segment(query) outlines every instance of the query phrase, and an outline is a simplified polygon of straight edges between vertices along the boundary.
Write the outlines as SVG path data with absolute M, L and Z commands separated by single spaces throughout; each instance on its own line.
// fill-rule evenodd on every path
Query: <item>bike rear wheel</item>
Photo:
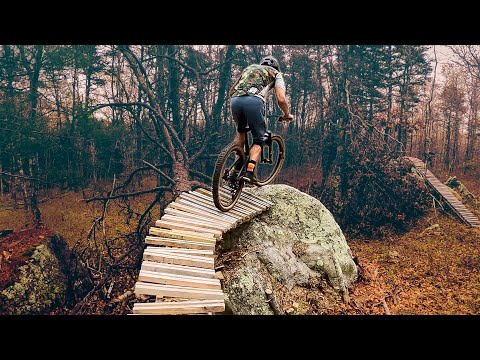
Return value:
M 256 175 L 258 182 L 259 186 L 267 185 L 273 181 L 280 171 L 283 165 L 285 158 L 285 150 L 286 148 L 284 140 L 281 136 L 277 135 L 272 135 L 271 139 L 272 143 L 272 163 L 262 162 L 257 163 L 256 170 Z M 261 151 L 265 151 L 268 147 L 266 144 Z
M 228 177 L 235 164 L 237 158 L 243 165 L 245 162 L 245 153 L 241 146 L 234 143 L 232 143 L 225 147 L 222 151 L 217 159 L 212 180 L 212 193 L 215 206 L 221 211 L 226 212 L 233 208 L 240 196 L 244 185 L 244 181 L 241 178 L 242 169 L 236 178 L 230 180 Z

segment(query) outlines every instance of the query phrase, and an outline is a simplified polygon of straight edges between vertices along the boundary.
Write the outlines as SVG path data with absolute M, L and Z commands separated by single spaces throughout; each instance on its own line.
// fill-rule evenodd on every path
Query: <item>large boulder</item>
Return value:
M 323 296 L 336 296 L 341 299 L 348 300 L 348 290 L 357 278 L 357 270 L 351 251 L 341 230 L 328 209 L 318 200 L 292 187 L 285 185 L 269 185 L 263 187 L 245 190 L 273 202 L 271 209 L 248 222 L 224 234 L 220 247 L 221 253 L 217 261 L 224 264 L 224 288 L 227 306 L 233 314 L 281 314 L 292 311 L 283 299 L 296 287 L 302 287 L 321 292 Z
M 0 313 L 16 315 L 31 314 L 48 314 L 56 309 L 65 305 L 69 292 L 69 283 L 65 242 L 61 237 L 46 230 L 37 230 L 33 229 L 14 233 L 0 240 Z

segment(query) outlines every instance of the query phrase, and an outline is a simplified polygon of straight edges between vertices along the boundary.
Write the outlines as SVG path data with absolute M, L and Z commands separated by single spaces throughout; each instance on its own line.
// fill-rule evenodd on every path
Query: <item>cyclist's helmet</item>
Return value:
M 280 71 L 279 68 L 279 64 L 276 58 L 270 55 L 269 56 L 265 56 L 260 62 L 261 65 L 265 65 L 270 66 L 274 68 L 278 71 Z

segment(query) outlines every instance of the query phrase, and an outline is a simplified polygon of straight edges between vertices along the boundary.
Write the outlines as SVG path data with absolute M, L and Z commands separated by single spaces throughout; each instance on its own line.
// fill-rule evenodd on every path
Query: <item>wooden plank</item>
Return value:
M 174 222 L 178 222 L 186 224 L 191 224 L 200 227 L 213 230 L 218 230 L 222 232 L 226 231 L 230 226 L 226 224 L 221 224 L 213 220 L 207 219 L 202 219 L 197 215 L 196 219 L 188 217 L 183 217 L 183 215 L 178 215 L 166 214 L 160 219 L 162 220 Z
M 188 266 L 205 268 L 210 269 L 214 269 L 214 259 L 209 257 L 179 254 L 158 253 L 145 250 L 143 256 L 144 261 L 145 260 L 178 265 L 184 265 Z
M 250 204 L 255 210 L 259 210 L 264 211 L 270 206 L 266 204 L 261 204 L 251 199 L 246 195 L 245 195 L 243 189 L 242 192 L 240 196 L 240 198 L 237 202 L 237 203 L 242 204 Z M 204 189 L 199 188 L 194 191 L 198 192 L 208 197 L 213 197 L 213 195 L 211 191 Z M 225 189 L 221 188 L 219 190 L 221 195 L 225 195 L 222 197 L 227 199 L 228 193 Z
M 202 289 L 187 287 L 171 285 L 154 284 L 141 282 L 137 282 L 135 285 L 135 294 L 140 295 L 150 295 L 172 297 L 176 297 L 188 299 L 211 299 L 224 300 L 224 295 L 221 290 L 211 289 Z
M 158 228 L 159 227 L 167 229 L 174 230 L 194 231 L 200 233 L 213 234 L 216 238 L 220 238 L 222 236 L 222 232 L 221 230 L 217 230 L 202 228 L 185 224 L 181 224 L 173 221 L 157 220 L 155 224 Z
M 180 196 L 193 202 L 199 203 L 211 209 L 215 209 L 221 213 L 225 213 L 227 212 L 223 212 L 216 208 L 213 202 L 213 199 L 207 197 L 203 197 L 197 196 L 198 194 L 194 195 L 190 193 L 182 193 Z M 233 209 L 231 210 L 226 213 L 231 214 L 238 216 L 242 218 L 249 214 L 249 213 L 241 209 Z
M 198 204 L 208 208 L 212 210 L 216 210 L 223 214 L 227 213 L 221 211 L 216 208 L 212 201 L 208 200 L 204 198 L 200 198 L 187 193 L 184 193 L 180 195 L 181 199 L 186 199 L 190 201 Z M 244 218 L 248 216 L 248 217 L 252 218 L 252 215 L 248 212 L 245 211 L 241 209 L 231 209 L 228 213 L 239 218 L 243 220 Z
M 202 221 L 198 220 L 194 220 L 190 218 L 184 218 L 180 216 L 171 215 L 165 214 L 167 215 L 162 216 L 161 220 L 157 220 L 157 222 L 162 221 L 187 225 L 191 225 L 200 228 L 204 228 L 208 230 L 214 230 L 219 231 L 223 233 L 224 231 L 228 230 L 228 226 L 223 225 L 219 225 L 218 223 Z
M 167 238 L 150 236 L 146 236 L 145 241 L 146 245 L 169 246 L 171 247 L 186 248 L 203 250 L 207 250 L 211 249 L 214 250 L 215 246 L 214 242 L 210 243 L 199 242 L 186 240 Z
M 213 257 L 214 255 L 214 251 L 213 249 L 203 250 L 184 248 L 164 247 L 152 246 L 148 246 L 145 250 L 158 253 L 174 253 L 192 255 L 204 256 L 208 256 Z
M 252 197 L 243 190 L 242 192 L 241 199 L 245 201 L 249 201 L 254 203 L 262 207 L 267 210 L 271 208 L 272 206 L 272 204 L 266 203 L 264 202 L 259 198 Z
M 185 230 L 174 230 L 177 232 L 181 234 L 188 235 L 196 236 L 204 238 L 209 238 L 212 240 L 213 240 L 215 239 L 215 235 L 212 233 L 207 233 L 195 231 Z M 173 230 L 156 227 L 155 225 L 149 228 L 151 228 L 163 230 L 175 231 Z M 169 236 L 164 236 L 167 237 Z
M 176 239 L 189 240 L 198 242 L 202 242 L 210 244 L 212 243 L 215 244 L 217 240 L 212 236 L 204 234 L 197 234 L 199 233 L 192 234 L 192 232 L 188 232 L 177 230 L 176 231 L 172 230 L 164 229 L 162 228 L 150 227 L 149 234 L 164 237 L 172 238 Z
M 235 208 L 238 207 L 243 208 L 251 213 L 252 211 L 256 214 L 260 214 L 265 209 L 258 207 L 260 206 L 250 204 L 241 199 L 241 194 L 240 197 L 237 201 L 235 207 Z M 199 194 L 206 197 L 206 198 L 210 198 L 214 199 L 212 193 L 204 189 L 200 189 L 204 190 L 201 192 L 197 191 L 199 190 L 198 188 L 195 192 L 190 191 L 189 193 L 194 194 Z M 219 193 L 220 197 L 224 199 L 228 199 L 228 195 L 224 189 L 219 189 Z
M 216 213 L 225 215 L 229 216 L 233 216 L 238 218 L 241 219 L 243 218 L 244 214 L 236 211 L 223 212 L 217 208 L 215 206 L 212 201 L 206 200 L 202 198 L 203 199 L 200 199 L 188 193 L 182 193 L 179 198 L 180 198 L 180 203 L 188 201 L 191 205 L 192 203 L 203 208 L 206 208 Z
M 195 215 L 208 215 L 208 217 L 218 218 L 220 220 L 234 224 L 236 224 L 240 219 L 235 217 L 230 214 L 224 213 L 217 209 L 215 210 L 211 210 L 194 204 L 187 201 L 186 205 L 184 200 L 182 203 L 179 198 L 175 201 L 170 203 L 167 208 L 171 208 L 184 211 L 191 213 Z
M 189 287 L 195 288 L 210 289 L 216 289 L 221 290 L 220 280 L 216 279 L 210 279 L 198 277 L 170 274 L 144 270 L 141 270 L 138 277 L 138 281 L 142 282 L 153 283 L 168 285 L 184 286 Z
M 275 205 L 274 204 L 274 203 L 266 199 L 253 194 L 247 189 L 243 189 L 242 192 L 244 194 L 246 194 L 246 196 L 249 196 L 260 201 L 261 202 L 271 206 Z
M 166 215 L 181 216 L 179 217 L 195 220 L 199 220 L 201 221 L 214 223 L 228 228 L 232 228 L 235 222 L 227 221 L 221 219 L 217 216 L 204 213 L 196 214 L 167 207 L 164 211 Z
M 213 199 L 211 196 L 207 196 L 198 192 L 193 192 L 191 191 L 184 195 L 189 195 L 195 199 L 204 202 L 204 203 L 214 207 L 215 208 L 216 208 L 214 204 Z M 236 208 L 229 211 L 229 212 L 233 210 L 241 214 L 245 215 L 249 215 L 252 213 L 246 209 L 244 209 L 241 207 L 236 207 Z
M 225 310 L 225 302 L 221 300 L 199 300 L 195 301 L 190 300 L 190 301 L 165 302 L 145 303 L 134 303 L 133 310 L 132 309 L 133 314 L 142 315 L 169 315 L 194 314 L 224 312 Z
M 210 269 L 179 265 L 170 264 L 162 263 L 147 261 L 143 261 L 140 269 L 151 271 L 180 275 L 201 277 L 206 278 L 215 278 L 215 273 L 214 269 Z
M 209 259 L 213 260 L 214 256 L 211 250 L 184 249 L 180 248 L 158 247 L 152 246 L 148 246 L 144 251 L 144 253 L 153 254 L 162 254 L 170 256 L 187 257 L 191 258 L 192 257 L 200 257 L 198 258 L 204 257 L 205 259 Z
M 233 210 L 240 212 L 248 216 L 256 215 L 257 214 L 257 210 L 252 210 L 248 208 L 245 208 L 238 200 L 237 203 L 234 208 Z M 192 195 L 195 197 L 200 199 L 204 199 L 206 201 L 210 201 L 210 199 L 212 199 L 207 196 L 200 193 L 196 193 L 190 192 L 188 193 Z M 213 204 L 213 200 L 211 200 L 212 202 Z
M 165 229 L 173 231 L 180 231 L 186 234 L 208 237 L 218 238 L 221 234 L 221 231 L 217 232 L 214 230 L 183 225 L 178 225 L 170 223 L 164 220 L 158 220 L 154 223 L 156 228 Z
M 269 206 L 265 204 L 260 204 L 254 200 L 250 199 L 244 195 L 243 190 L 242 192 L 239 201 L 240 203 L 245 205 L 249 205 L 253 208 L 262 212 L 266 210 L 268 210 Z M 224 189 L 220 189 L 220 194 L 225 195 L 229 194 L 225 192 Z
M 222 218 L 227 221 L 230 221 L 235 224 L 234 226 L 238 225 L 243 219 L 243 217 L 235 214 L 233 213 L 225 213 L 215 208 L 216 209 L 211 209 L 207 207 L 202 204 L 197 204 L 188 199 L 183 198 L 176 202 L 176 203 L 184 206 L 195 207 L 202 211 L 208 212 L 212 215 L 216 215 Z

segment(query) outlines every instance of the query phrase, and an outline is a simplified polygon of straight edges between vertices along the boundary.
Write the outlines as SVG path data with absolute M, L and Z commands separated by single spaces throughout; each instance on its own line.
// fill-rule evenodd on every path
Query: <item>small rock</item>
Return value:
M 289 314 L 293 313 L 295 309 L 292 307 L 286 310 L 287 314 Z
M 297 302 L 293 302 L 292 306 L 294 309 L 298 309 L 299 305 Z
M 394 251 L 390 251 L 388 254 L 389 257 L 394 258 L 398 258 L 400 256 L 398 252 L 393 250 Z
M 274 292 L 270 289 L 266 289 L 265 292 L 267 295 L 270 295 Z
M 440 227 L 439 224 L 435 224 L 425 229 L 425 231 L 427 231 L 435 229 Z

